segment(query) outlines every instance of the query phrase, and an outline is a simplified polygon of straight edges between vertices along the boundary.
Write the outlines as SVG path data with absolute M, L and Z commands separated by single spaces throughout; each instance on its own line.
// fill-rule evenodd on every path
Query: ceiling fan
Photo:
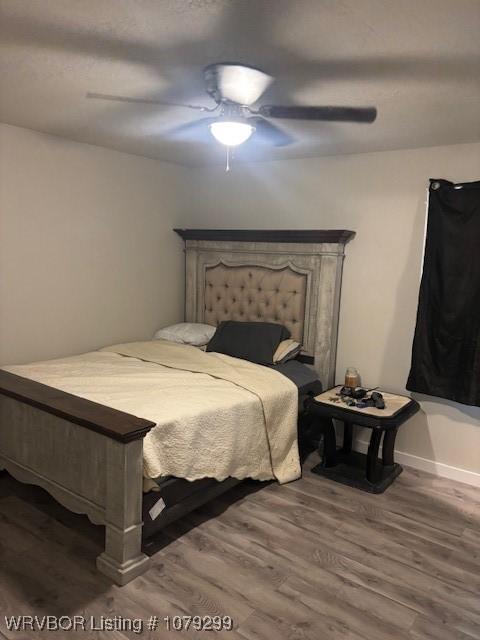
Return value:
M 228 148 L 240 145 L 248 140 L 253 134 L 279 147 L 293 143 L 295 139 L 269 119 L 284 119 L 365 123 L 371 123 L 376 119 L 377 111 L 375 107 L 321 106 L 294 106 L 262 105 L 256 109 L 252 107 L 272 82 L 273 78 L 259 69 L 249 66 L 233 63 L 220 63 L 207 66 L 204 70 L 204 76 L 206 91 L 215 101 L 215 105 L 211 107 L 189 104 L 172 103 L 153 99 L 132 98 L 95 93 L 87 93 L 88 98 L 170 106 L 179 106 L 213 114 L 177 127 L 174 132 L 191 131 L 208 127 L 213 137 Z

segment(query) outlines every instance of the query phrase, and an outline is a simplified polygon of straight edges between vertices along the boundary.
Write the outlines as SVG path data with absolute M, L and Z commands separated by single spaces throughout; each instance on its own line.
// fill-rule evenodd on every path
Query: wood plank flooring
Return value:
M 152 546 L 152 569 L 123 589 L 115 586 L 95 570 L 95 558 L 102 549 L 103 529 L 90 524 L 86 518 L 69 513 L 40 489 L 22 485 L 6 475 L 0 476 L 0 639 L 65 638 L 120 640 L 127 638 L 219 638 L 229 640 L 480 640 L 480 489 L 407 469 L 383 496 L 368 495 L 309 473 L 316 460 L 312 456 L 305 462 L 303 479 L 285 486 L 243 484 L 169 527 Z M 156 631 L 144 629 L 141 635 L 127 630 L 62 632 L 8 631 L 3 617 L 16 615 L 80 615 L 100 621 L 101 616 L 149 619 L 151 615 L 163 616 L 188 615 L 228 615 L 234 619 L 234 630 L 219 632 L 167 631 L 162 621 Z

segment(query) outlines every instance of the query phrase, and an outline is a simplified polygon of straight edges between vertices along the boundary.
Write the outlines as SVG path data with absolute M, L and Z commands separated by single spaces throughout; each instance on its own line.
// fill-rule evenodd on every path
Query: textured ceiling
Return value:
M 298 142 L 287 148 L 276 149 L 253 139 L 236 151 L 237 160 L 263 160 L 349 153 L 476 141 L 480 139 L 480 0 L 5 0 L 0 0 L 0 121 L 141 155 L 192 165 L 223 161 L 224 150 L 207 135 L 193 139 L 172 134 L 171 128 L 203 115 L 187 109 L 91 100 L 84 98 L 87 91 L 211 105 L 203 89 L 202 68 L 211 62 L 236 61 L 260 67 L 277 79 L 260 102 L 286 104 L 311 104 L 376 105 L 380 114 L 374 125 L 275 121 L 295 136 Z

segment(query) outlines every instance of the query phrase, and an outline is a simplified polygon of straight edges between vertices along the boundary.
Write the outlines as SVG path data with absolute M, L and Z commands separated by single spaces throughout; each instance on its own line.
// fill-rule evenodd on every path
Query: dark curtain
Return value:
M 407 384 L 409 390 L 453 400 L 464 404 L 480 406 L 480 182 L 454 184 L 446 180 L 432 179 L 430 183 L 427 231 L 423 272 L 420 290 L 416 327 L 413 345 L 411 368 Z

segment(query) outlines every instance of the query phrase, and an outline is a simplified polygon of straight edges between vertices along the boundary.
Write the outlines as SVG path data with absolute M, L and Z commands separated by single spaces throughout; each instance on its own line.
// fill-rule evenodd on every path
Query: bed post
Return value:
M 97 569 L 120 585 L 126 584 L 146 570 L 149 558 L 141 552 L 142 526 L 142 462 L 143 438 L 126 444 L 109 439 L 107 443 L 106 464 L 105 550 L 97 559 Z
M 146 570 L 150 559 L 141 552 L 142 523 L 143 439 L 154 423 L 0 369 L 0 469 L 4 468 L 20 481 L 41 486 L 70 511 L 86 514 L 92 522 L 106 526 L 105 550 L 97 559 L 97 568 L 119 585 L 125 584 Z

